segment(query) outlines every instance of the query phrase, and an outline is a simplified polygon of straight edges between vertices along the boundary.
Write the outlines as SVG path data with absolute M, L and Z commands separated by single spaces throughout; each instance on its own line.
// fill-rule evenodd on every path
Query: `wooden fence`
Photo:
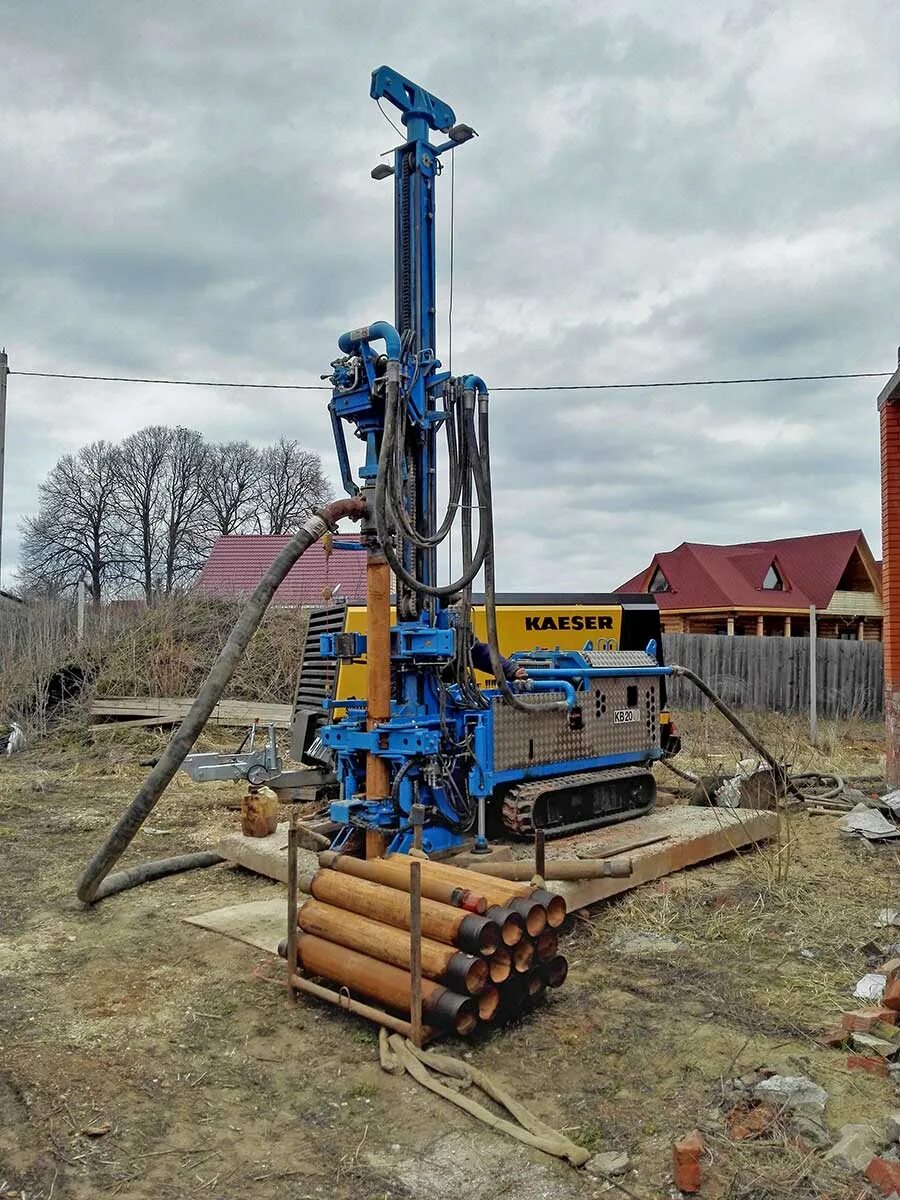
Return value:
M 809 706 L 809 639 L 801 638 L 668 634 L 663 637 L 664 661 L 688 667 L 711 685 L 727 703 L 743 709 L 807 714 Z M 817 690 L 819 715 L 824 717 L 878 719 L 883 716 L 883 652 L 881 643 L 817 639 Z M 701 694 L 687 681 L 675 679 L 670 682 L 670 705 L 675 709 L 708 707 Z

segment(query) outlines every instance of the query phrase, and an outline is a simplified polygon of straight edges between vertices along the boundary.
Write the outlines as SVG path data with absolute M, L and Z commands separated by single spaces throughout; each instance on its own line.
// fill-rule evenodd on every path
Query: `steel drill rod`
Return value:
M 410 1038 L 412 1030 L 409 1022 L 369 1005 L 356 1000 L 318 984 L 302 976 L 291 974 L 289 978 L 291 986 L 344 1010 L 374 1022 L 406 1038 Z
M 409 892 L 412 860 L 399 861 L 396 857 L 364 859 L 327 850 L 318 855 L 319 866 Z M 486 911 L 487 901 L 483 895 L 477 895 L 465 887 L 458 886 L 440 879 L 422 874 L 422 896 L 426 898 L 481 914 Z
M 562 955 L 558 954 L 548 961 L 540 964 L 536 971 L 545 981 L 547 985 L 553 988 L 558 988 L 564 983 L 568 973 L 568 960 Z
M 489 985 L 475 1000 L 477 1007 L 479 1020 L 485 1023 L 494 1023 L 501 1000 L 499 989 L 493 985 Z
M 499 906 L 519 913 L 525 922 L 526 930 L 530 936 L 537 936 L 547 924 L 546 906 L 534 898 L 531 887 L 477 875 L 460 868 L 426 859 L 418 860 L 406 855 L 397 854 L 390 857 L 406 862 L 422 861 L 423 877 L 437 878 L 461 887 L 469 887 L 485 896 L 489 906 Z
M 519 943 L 525 936 L 525 922 L 521 914 L 501 905 L 490 905 L 484 915 L 497 923 L 500 929 L 503 944 L 508 947 L 512 947 Z
M 289 985 L 288 989 L 291 1000 L 296 1003 L 296 993 L 290 983 L 297 966 L 297 925 L 298 903 L 298 831 L 294 813 L 292 811 L 288 835 L 288 901 L 287 924 L 287 956 Z
M 299 881 L 299 888 L 319 900 L 408 931 L 410 918 L 408 895 L 394 889 L 327 869 L 321 869 L 313 875 L 302 876 Z M 423 934 L 430 938 L 453 945 L 476 955 L 490 955 L 501 942 L 500 926 L 486 916 L 482 916 L 430 900 L 421 900 Z
M 422 892 L 421 863 L 412 863 L 410 867 L 410 884 L 409 895 L 410 917 L 410 931 L 409 935 L 411 990 L 410 1012 L 412 1032 L 411 1039 L 416 1047 L 421 1048 L 422 1044 L 422 916 L 421 912 Z
M 412 980 L 409 972 L 309 934 L 301 933 L 298 938 L 298 961 L 307 972 L 361 993 L 384 1004 L 389 1008 L 409 1014 L 411 1006 Z M 461 1036 L 470 1033 L 477 1023 L 478 1015 L 475 998 L 460 995 L 430 980 L 422 980 L 422 1008 L 430 1026 L 452 1029 Z
M 543 877 L 546 882 L 612 877 L 626 877 L 632 873 L 631 859 L 624 860 L 596 858 L 592 859 L 551 859 L 547 861 Z M 502 863 L 487 863 L 475 870 L 491 878 L 492 882 L 499 880 L 510 882 L 528 881 L 536 876 L 535 865 L 526 859 Z
M 551 918 L 548 910 L 554 895 L 542 889 L 535 889 L 531 885 L 483 875 L 445 863 L 423 860 L 423 869 L 425 873 L 484 894 L 489 904 L 507 907 L 520 913 L 525 922 L 527 932 L 533 937 L 538 935 Z M 554 905 L 552 920 L 557 927 L 565 918 L 565 903 L 560 896 Z M 390 857 L 410 861 L 409 856 L 398 854 Z
M 301 930 L 399 967 L 412 970 L 410 939 L 404 930 L 311 898 L 300 909 L 297 920 Z M 474 995 L 479 993 L 489 982 L 489 963 L 493 963 L 493 955 L 489 961 L 466 953 L 450 945 L 428 938 L 421 938 L 421 969 L 423 974 L 457 992 Z
M 511 955 L 514 968 L 516 972 L 523 974 L 529 971 L 533 964 L 535 957 L 535 945 L 533 941 L 529 940 L 523 940 L 520 944 L 513 948 Z M 545 929 L 539 936 L 549 931 Z

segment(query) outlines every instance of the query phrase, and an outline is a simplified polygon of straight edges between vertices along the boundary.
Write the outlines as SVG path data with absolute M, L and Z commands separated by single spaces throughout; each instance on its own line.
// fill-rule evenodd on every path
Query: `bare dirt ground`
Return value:
M 671 1195 L 671 1141 L 699 1125 L 705 1135 L 704 1197 L 854 1197 L 868 1195 L 861 1180 L 830 1168 L 787 1118 L 756 1141 L 730 1141 L 724 1080 L 761 1065 L 811 1077 L 830 1092 L 825 1118 L 832 1131 L 850 1120 L 881 1131 L 886 1113 L 900 1106 L 887 1080 L 848 1070 L 845 1053 L 819 1047 L 815 1036 L 854 1003 L 853 986 L 866 969 L 865 943 L 900 939 L 874 923 L 880 909 L 900 901 L 900 865 L 895 851 L 842 839 L 831 817 L 793 816 L 784 823 L 782 845 L 685 872 L 572 920 L 563 942 L 572 967 L 567 984 L 530 1017 L 475 1044 L 450 1043 L 554 1125 L 593 1150 L 627 1150 L 632 1168 L 611 1185 L 494 1134 L 408 1080 L 381 1073 L 370 1027 L 304 1000 L 292 1011 L 282 988 L 259 977 L 276 968 L 251 948 L 183 923 L 184 915 L 272 894 L 277 885 L 223 866 L 146 885 L 85 911 L 73 897 L 78 872 L 144 776 L 136 761 L 163 744 L 155 734 L 81 732 L 53 738 L 0 765 L 0 1197 L 162 1200 L 189 1197 L 436 1198 L 448 1196 L 570 1200 L 604 1194 L 648 1198 Z M 212 846 L 219 833 L 236 826 L 237 785 L 197 786 L 181 775 L 143 828 L 128 861 Z M 877 727 L 822 726 L 819 751 L 807 746 L 797 724 L 771 717 L 756 724 L 797 769 L 831 766 L 858 777 L 882 771 Z M 692 766 L 728 765 L 742 751 L 715 720 L 698 714 L 681 721 Z

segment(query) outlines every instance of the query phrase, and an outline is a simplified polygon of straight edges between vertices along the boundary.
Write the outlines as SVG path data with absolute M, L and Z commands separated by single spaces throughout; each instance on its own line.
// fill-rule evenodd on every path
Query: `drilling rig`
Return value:
M 383 320 L 343 333 L 328 377 L 333 389 L 329 408 L 343 485 L 349 496 L 366 500 L 360 536 L 368 554 L 365 632 L 323 632 L 318 650 L 324 664 L 365 664 L 365 696 L 325 697 L 317 737 L 332 759 L 341 792 L 329 809 L 338 830 L 333 849 L 377 855 L 407 850 L 413 842 L 411 813 L 425 811 L 421 847 L 429 854 L 449 853 L 474 840 L 474 850 L 486 850 L 489 826 L 520 836 L 569 834 L 647 812 L 656 800 L 651 764 L 666 753 L 665 676 L 671 672 L 659 659 L 658 634 L 641 649 L 596 648 L 591 638 L 580 651 L 539 645 L 511 656 L 526 678 L 511 681 L 498 643 L 488 386 L 477 374 L 451 374 L 436 356 L 435 190 L 444 158 L 476 136 L 447 103 L 385 65 L 373 72 L 370 96 L 397 109 L 406 139 L 371 176 L 394 181 L 394 322 Z M 477 676 L 473 664 L 472 587 L 483 577 L 483 615 L 492 679 Z M 457 529 L 462 563 L 456 578 L 440 580 L 437 550 Z M 355 479 L 346 434 L 348 425 L 365 449 Z M 438 477 L 442 452 L 446 458 L 446 508 L 438 512 Z

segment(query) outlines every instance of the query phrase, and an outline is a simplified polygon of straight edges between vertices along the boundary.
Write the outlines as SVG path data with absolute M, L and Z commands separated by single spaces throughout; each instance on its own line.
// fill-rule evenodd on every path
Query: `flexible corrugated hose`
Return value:
M 246 603 L 184 720 L 133 800 L 84 870 L 77 887 L 77 896 L 83 903 L 89 904 L 152 879 L 221 862 L 221 856 L 211 852 L 201 852 L 142 864 L 114 874 L 109 873 L 140 829 L 185 759 L 220 699 L 276 591 L 294 564 L 308 548 L 327 532 L 336 530 L 336 522 L 344 516 L 358 521 L 365 513 L 365 501 L 359 497 L 332 502 L 311 515 L 275 559 Z

